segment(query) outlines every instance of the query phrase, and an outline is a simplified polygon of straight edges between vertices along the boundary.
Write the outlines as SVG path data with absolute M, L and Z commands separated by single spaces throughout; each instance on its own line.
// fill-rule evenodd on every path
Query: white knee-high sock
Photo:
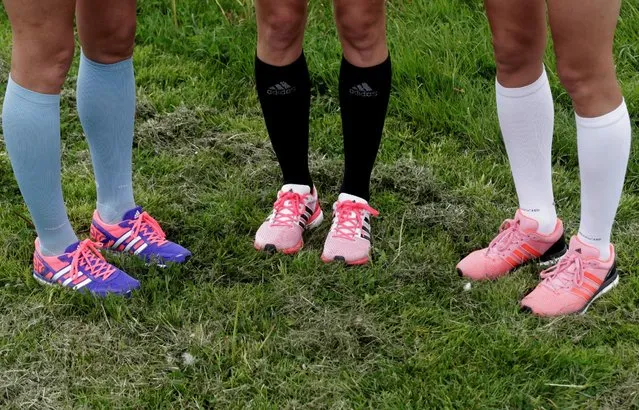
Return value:
M 578 237 L 581 241 L 595 247 L 599 250 L 601 259 L 606 260 L 610 255 L 609 249 L 611 230 L 622 193 L 629 155 L 631 142 L 631 125 L 628 111 L 624 100 L 620 106 L 611 112 L 602 116 L 593 118 L 584 118 L 576 115 L 581 187 L 581 219 Z
M 499 121 L 515 184 L 520 208 L 525 215 L 539 222 L 538 232 L 548 234 L 554 231 L 557 217 L 554 202 L 552 184 L 551 155 L 554 121 L 554 109 L 551 91 L 545 69 L 544 68 L 540 78 L 531 84 L 518 88 L 505 88 L 496 81 L 496 96 Z

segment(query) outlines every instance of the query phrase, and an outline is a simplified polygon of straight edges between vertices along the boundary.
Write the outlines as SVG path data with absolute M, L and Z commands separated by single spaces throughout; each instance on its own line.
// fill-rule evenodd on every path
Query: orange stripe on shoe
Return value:
M 526 260 L 527 259 L 524 253 L 523 253 L 517 249 L 516 248 L 513 252 L 515 255 L 519 257 L 522 261 L 522 262 Z
M 588 285 L 587 283 L 583 283 L 582 286 L 591 292 L 591 294 L 592 294 L 596 293 L 597 289 L 592 286 Z
M 589 296 L 580 290 L 576 288 L 571 289 L 572 293 L 577 295 L 580 296 L 587 301 L 588 301 L 590 300 L 590 296 Z
M 596 276 L 589 272 L 584 272 L 584 276 L 586 277 L 595 283 L 599 286 L 604 282 Z
M 515 261 L 515 260 L 510 257 L 506 257 L 505 259 L 507 263 L 508 263 L 514 268 L 515 268 L 520 264 Z
M 536 258 L 541 256 L 541 253 L 540 253 L 529 245 L 524 243 L 524 244 L 521 245 L 521 247 Z

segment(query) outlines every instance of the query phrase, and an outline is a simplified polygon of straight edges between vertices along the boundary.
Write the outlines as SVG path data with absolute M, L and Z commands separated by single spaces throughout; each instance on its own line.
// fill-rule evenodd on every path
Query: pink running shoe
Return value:
M 458 263 L 457 270 L 460 276 L 475 280 L 493 280 L 506 275 L 515 269 L 527 263 L 537 262 L 544 266 L 549 266 L 555 263 L 566 251 L 563 224 L 558 218 L 554 232 L 548 235 L 537 233 L 538 223 L 534 219 L 524 216 L 522 212 L 518 209 L 514 219 L 507 219 L 502 225 L 499 233 L 486 248 L 472 252 Z
M 282 187 L 274 204 L 272 212 L 258 230 L 255 238 L 254 247 L 258 250 L 269 252 L 281 252 L 285 254 L 295 254 L 303 248 L 303 231 L 315 228 L 323 222 L 323 213 L 319 205 L 317 190 L 314 186 L 312 193 L 308 185 L 287 184 Z
M 378 216 L 379 212 L 371 207 L 366 200 L 342 192 L 333 206 L 333 223 L 326 239 L 322 256 L 322 260 L 327 263 L 334 261 L 344 262 L 348 265 L 360 265 L 369 263 L 372 237 L 371 230 L 371 216 Z
M 568 252 L 562 257 L 557 265 L 541 273 L 542 282 L 521 301 L 522 311 L 548 317 L 578 313 L 584 314 L 594 301 L 617 285 L 619 281 L 618 273 L 616 268 L 614 247 L 610 245 L 610 257 L 605 261 L 599 260 L 599 251 L 595 248 L 581 242 L 575 235 L 571 240 Z

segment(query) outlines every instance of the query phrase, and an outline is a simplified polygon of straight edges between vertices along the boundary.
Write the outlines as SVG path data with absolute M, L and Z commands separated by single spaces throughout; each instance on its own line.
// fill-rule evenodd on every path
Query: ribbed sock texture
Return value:
M 41 245 L 41 250 L 45 255 L 50 256 L 62 254 L 68 246 L 76 242 L 77 238 L 70 224 L 63 199 L 61 181 L 60 106 L 60 96 L 35 92 L 22 87 L 9 78 L 5 95 L 2 114 L 2 121 L 5 143 L 18 185 L 32 217 Z
M 550 234 L 555 230 L 557 217 L 553 196 L 551 160 L 554 120 L 554 109 L 551 91 L 545 69 L 540 78 L 530 85 L 518 88 L 505 88 L 496 81 L 496 96 L 499 121 L 514 180 L 519 202 L 519 207 L 525 215 L 536 220 L 539 224 L 538 231 L 543 234 Z
M 256 87 L 269 136 L 283 175 L 284 184 L 313 185 L 308 163 L 310 98 L 310 78 L 304 53 L 291 65 L 279 67 L 270 65 L 256 57 L 255 64 Z
M 624 101 L 618 108 L 607 114 L 594 118 L 583 118 L 576 115 L 581 187 L 581 220 L 579 230 L 579 239 L 583 242 L 599 249 L 601 259 L 606 260 L 609 256 L 610 235 L 621 196 L 623 188 L 631 144 L 631 127 L 629 114 Z
M 102 64 L 92 61 L 82 54 L 77 82 L 77 106 L 80 119 L 90 147 L 97 188 L 97 211 L 104 222 L 111 223 L 120 221 L 125 213 L 136 206 L 133 193 L 132 180 L 132 149 L 136 99 L 134 74 L 132 58 L 113 64 Z
M 384 62 L 376 66 L 361 68 L 353 65 L 343 58 L 340 72 L 339 91 L 344 143 L 345 162 L 344 179 L 340 192 L 357 196 L 368 201 L 370 197 L 370 179 L 380 145 L 389 102 L 392 78 L 392 68 L 390 56 Z

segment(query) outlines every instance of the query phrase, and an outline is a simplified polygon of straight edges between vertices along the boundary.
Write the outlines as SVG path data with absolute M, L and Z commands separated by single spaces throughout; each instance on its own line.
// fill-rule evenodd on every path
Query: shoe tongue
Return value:
M 79 241 L 70 245 L 66 248 L 64 253 L 66 254 L 71 253 L 77 250 L 78 247 L 80 243 L 80 241 Z
M 579 239 L 577 234 L 570 239 L 569 249 L 577 252 L 581 254 L 586 258 L 592 258 L 599 259 L 600 255 L 599 250 L 596 248 L 591 246 L 584 243 Z
M 538 231 L 539 224 L 535 219 L 525 216 L 519 209 L 516 213 L 515 220 L 519 222 L 521 230 L 526 233 L 534 233 Z
M 123 217 L 123 220 L 134 220 L 138 218 L 144 209 L 141 206 L 134 208 L 126 212 Z
M 311 193 L 311 189 L 308 185 L 292 184 L 287 184 L 282 186 L 281 191 L 284 192 L 293 192 L 298 194 L 303 195 Z
M 362 198 L 350 194 L 344 193 L 340 193 L 338 197 L 338 202 L 346 201 L 350 201 L 358 203 L 366 204 L 367 206 L 368 202 Z

